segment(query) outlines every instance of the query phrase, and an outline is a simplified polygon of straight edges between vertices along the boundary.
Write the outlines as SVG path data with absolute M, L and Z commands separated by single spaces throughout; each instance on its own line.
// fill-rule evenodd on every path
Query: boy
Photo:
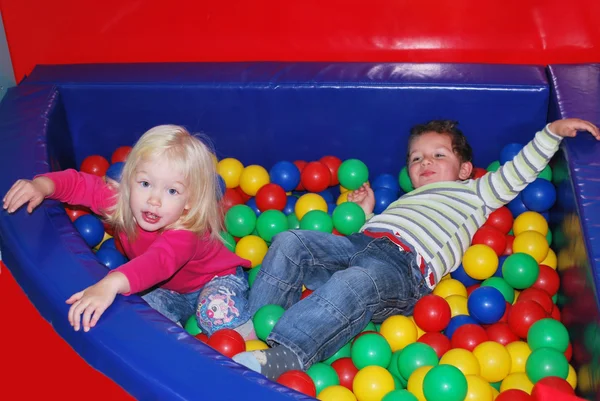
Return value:
M 251 314 L 265 304 L 277 304 L 287 309 L 267 339 L 271 349 L 238 354 L 232 359 L 274 380 L 286 370 L 299 369 L 305 370 L 315 363 L 330 357 L 363 329 L 369 321 L 380 322 L 395 314 L 411 315 L 416 301 L 430 292 L 441 278 L 458 267 L 474 233 L 484 224 L 490 213 L 513 200 L 524 187 L 538 176 L 558 149 L 563 137 L 574 137 L 578 131 L 589 131 L 596 139 L 600 139 L 598 128 L 589 122 L 577 119 L 564 119 L 549 124 L 510 161 L 497 170 L 475 180 L 470 179 L 473 170 L 471 147 L 453 121 L 433 121 L 411 129 L 407 159 L 408 172 L 415 190 L 393 202 L 382 214 L 373 217 L 374 199 L 373 191 L 366 185 L 350 194 L 349 199 L 362 207 L 368 219 L 359 233 L 344 237 L 313 231 L 293 230 L 277 235 L 252 286 L 249 303 Z M 303 284 L 315 292 L 299 302 Z

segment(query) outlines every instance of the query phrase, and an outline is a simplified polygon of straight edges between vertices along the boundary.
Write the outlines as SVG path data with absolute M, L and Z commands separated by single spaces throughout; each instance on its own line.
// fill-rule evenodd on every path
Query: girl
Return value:
M 143 298 L 148 304 L 171 320 L 180 324 L 196 313 L 198 324 L 208 336 L 220 328 L 235 328 L 246 340 L 255 337 L 247 306 L 248 285 L 242 267 L 250 267 L 251 263 L 229 251 L 220 240 L 221 222 L 217 193 L 218 188 L 217 175 L 213 155 L 203 141 L 177 125 L 161 125 L 148 130 L 134 146 L 124 166 L 120 183 L 106 183 L 102 178 L 70 169 L 36 176 L 33 180 L 18 180 L 3 198 L 3 206 L 10 214 L 27 202 L 29 214 L 46 198 L 55 199 L 71 205 L 82 205 L 103 216 L 114 229 L 130 261 L 111 271 L 99 282 L 71 296 L 66 303 L 71 305 L 68 314 L 69 322 L 77 332 L 82 325 L 85 332 L 94 327 L 104 312 L 113 302 L 117 294 L 127 295 L 144 292 Z

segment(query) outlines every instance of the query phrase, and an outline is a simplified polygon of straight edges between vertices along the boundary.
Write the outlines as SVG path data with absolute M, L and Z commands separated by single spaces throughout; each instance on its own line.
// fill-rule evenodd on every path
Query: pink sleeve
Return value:
M 103 211 L 114 204 L 116 200 L 115 195 L 116 191 L 111 187 L 100 177 L 91 174 L 79 172 L 73 169 L 68 169 L 63 171 L 41 174 L 35 177 L 43 176 L 53 180 L 55 187 L 54 193 L 48 196 L 48 198 L 58 200 L 66 203 L 70 205 L 79 205 L 89 207 L 95 214 L 104 214 Z
M 113 270 L 111 272 L 119 271 L 127 277 L 130 285 L 130 292 L 122 295 L 133 294 L 147 289 L 170 278 L 172 276 L 194 257 L 198 244 L 198 238 L 194 233 L 184 230 L 171 230 L 164 233 L 153 242 L 146 252 L 128 262 Z

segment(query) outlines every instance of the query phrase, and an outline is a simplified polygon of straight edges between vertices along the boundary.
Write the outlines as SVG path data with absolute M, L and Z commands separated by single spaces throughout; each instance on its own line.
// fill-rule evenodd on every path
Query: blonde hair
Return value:
M 188 202 L 192 207 L 175 222 L 162 230 L 181 229 L 191 231 L 199 235 L 209 232 L 211 239 L 221 240 L 220 233 L 222 229 L 222 216 L 218 195 L 219 187 L 216 168 L 214 161 L 214 152 L 208 139 L 204 135 L 198 134 L 191 135 L 185 128 L 175 125 L 160 125 L 150 129 L 139 138 L 128 157 L 123 168 L 121 180 L 116 194 L 117 200 L 115 206 L 106 212 L 107 221 L 114 226 L 115 230 L 126 234 L 128 238 L 135 239 L 137 231 L 137 225 L 130 207 L 130 184 L 139 163 L 156 158 L 166 158 L 172 166 L 184 174 L 190 196 Z

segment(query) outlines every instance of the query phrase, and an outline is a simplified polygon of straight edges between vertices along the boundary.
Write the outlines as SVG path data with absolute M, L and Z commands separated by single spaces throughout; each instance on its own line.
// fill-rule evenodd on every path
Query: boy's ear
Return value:
M 471 162 L 463 162 L 461 165 L 459 172 L 459 178 L 462 180 L 466 180 L 470 178 L 473 170 L 473 166 Z

